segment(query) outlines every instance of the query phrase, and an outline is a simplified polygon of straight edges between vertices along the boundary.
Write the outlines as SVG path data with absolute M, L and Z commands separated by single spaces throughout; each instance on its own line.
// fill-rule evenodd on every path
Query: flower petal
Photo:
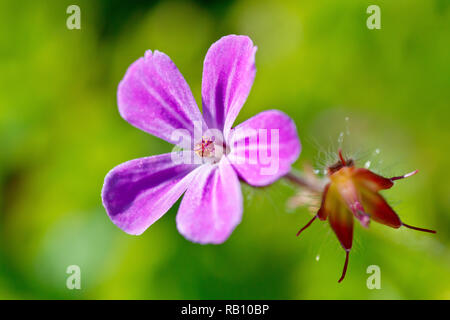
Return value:
M 269 110 L 260 113 L 244 122 L 235 128 L 231 133 L 229 144 L 231 150 L 228 156 L 233 166 L 238 172 L 241 178 L 245 180 L 248 184 L 256 186 L 264 186 L 273 182 L 290 171 L 292 163 L 296 161 L 301 151 L 301 144 L 297 134 L 296 126 L 290 117 L 278 110 Z
M 364 227 L 368 227 L 370 220 L 369 214 L 365 213 L 363 205 L 361 203 L 361 198 L 359 193 L 359 189 L 352 178 L 354 168 L 343 167 L 339 171 L 334 173 L 330 178 L 333 183 L 340 194 L 340 196 L 348 208 Z
M 220 244 L 226 240 L 241 220 L 243 208 L 243 201 L 238 178 L 232 167 L 226 158 L 222 158 L 219 164 L 214 165 L 208 164 L 202 166 L 182 200 L 176 219 L 179 232 L 190 241 L 205 244 L 209 243 L 216 244 Z
M 150 157 L 137 159 L 126 162 L 112 169 L 105 178 L 102 193 L 103 204 L 111 220 L 120 228 L 127 233 L 137 235 L 142 233 L 152 224 L 168 211 L 186 189 L 195 174 L 195 169 L 199 165 L 183 164 L 176 164 L 172 158 L 173 154 L 169 153 Z
M 325 206 L 329 220 L 330 225 L 338 238 L 341 244 L 345 250 L 350 250 L 352 246 L 353 232 L 353 215 L 342 198 L 335 184 L 330 184 L 327 193 L 327 197 L 325 201 Z
M 190 88 L 177 68 L 167 55 L 158 51 L 153 53 L 149 50 L 145 53 L 145 57 L 139 59 L 130 66 L 118 87 L 118 105 L 121 116 L 133 126 L 174 144 L 179 144 L 178 137 L 171 137 L 175 129 L 186 129 L 192 138 L 194 130 L 194 121 L 201 131 L 205 128 L 204 121 L 192 95 Z
M 253 44 L 251 39 L 246 36 L 229 35 L 221 38 L 210 47 L 205 58 L 203 71 L 202 90 L 203 111 L 206 123 L 211 128 L 223 130 L 226 136 L 244 103 L 249 93 L 252 86 L 256 71 L 255 64 L 255 53 L 257 48 Z
M 338 211 L 338 213 L 330 215 L 329 221 L 330 225 L 338 238 L 342 246 L 346 250 L 350 250 L 352 246 L 353 232 L 353 218 L 350 211 Z
M 388 179 L 376 174 L 369 170 L 362 168 L 358 168 L 354 170 L 353 177 L 356 181 L 359 184 L 366 188 L 375 192 L 378 191 L 391 188 L 393 186 L 393 182 L 389 179 Z
M 365 209 L 369 214 L 372 219 L 377 222 L 394 228 L 399 228 L 402 224 L 399 217 L 395 212 L 384 199 L 381 195 L 375 192 L 368 190 L 362 189 L 361 194 L 362 202 Z
M 328 213 L 326 206 L 326 201 L 330 184 L 328 183 L 324 188 L 322 195 L 321 204 L 320 208 L 317 214 L 318 218 L 323 221 L 327 219 Z

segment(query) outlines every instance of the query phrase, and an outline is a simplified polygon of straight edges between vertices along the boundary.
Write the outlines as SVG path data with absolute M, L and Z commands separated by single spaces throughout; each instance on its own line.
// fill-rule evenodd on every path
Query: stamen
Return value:
M 312 223 L 318 216 L 317 215 L 313 217 L 304 227 L 300 229 L 296 235 L 297 236 L 299 236 L 302 231 L 309 227 Z
M 369 226 L 370 220 L 370 216 L 366 213 L 364 211 L 360 211 L 358 212 L 359 216 L 357 217 L 363 227 L 368 228 Z
M 194 150 L 200 157 L 213 157 L 215 152 L 215 150 L 214 139 L 211 139 L 203 137 L 202 138 L 201 142 L 197 144 Z
M 362 204 L 358 201 L 356 201 L 349 206 L 349 207 L 352 212 L 354 215 L 360 222 L 363 227 L 368 228 L 370 220 L 370 219 L 369 215 L 365 212 L 363 207 Z
M 398 176 L 390 178 L 391 181 L 393 181 L 401 179 L 407 178 L 414 175 L 418 173 L 418 170 L 416 170 L 414 171 L 401 176 Z
M 339 157 L 341 161 L 343 166 L 346 166 L 346 162 L 342 154 L 342 150 L 340 148 L 338 152 L 339 156 Z
M 343 271 L 341 277 L 338 281 L 339 284 L 345 277 L 347 269 L 349 258 L 349 250 L 346 250 L 346 257 L 344 266 Z
M 416 227 L 403 223 L 401 224 L 406 227 L 411 229 L 420 231 L 425 232 L 434 233 L 435 235 L 436 231 L 435 230 L 427 229 Z

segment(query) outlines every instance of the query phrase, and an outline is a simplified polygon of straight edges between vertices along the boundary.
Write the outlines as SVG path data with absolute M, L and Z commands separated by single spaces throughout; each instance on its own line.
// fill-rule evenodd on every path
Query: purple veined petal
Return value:
M 301 144 L 297 134 L 296 126 L 292 119 L 281 111 L 275 110 L 269 110 L 260 113 L 237 126 L 230 134 L 228 141 L 230 152 L 227 156 L 241 178 L 249 184 L 255 186 L 264 186 L 273 182 L 290 171 L 292 163 L 296 161 L 301 151 Z
M 180 143 L 172 136 L 175 129 L 182 129 L 192 137 L 194 133 L 194 124 L 200 130 L 206 129 L 205 123 L 187 83 L 175 65 L 166 54 L 156 51 L 152 52 L 148 50 L 143 57 L 134 62 L 129 68 L 119 85 L 117 97 L 120 115 L 133 126 L 174 144 Z
M 111 170 L 105 178 L 102 193 L 103 204 L 112 222 L 128 234 L 139 235 L 171 208 L 187 188 L 195 175 L 198 165 L 173 162 L 173 154 L 169 153 L 129 161 L 119 165 Z
M 205 244 L 219 244 L 224 242 L 230 235 L 234 229 L 240 222 L 242 217 L 243 205 L 242 195 L 238 178 L 234 170 L 227 159 L 224 156 L 219 163 L 214 165 L 208 164 L 204 165 L 198 169 L 198 173 L 186 192 L 182 200 L 176 219 L 178 230 L 185 238 L 193 242 Z
M 257 48 L 247 36 L 230 35 L 221 38 L 211 46 L 206 55 L 204 63 L 202 86 L 202 92 L 203 112 L 206 123 L 211 128 L 216 128 L 223 131 L 227 135 L 246 99 L 252 86 L 256 71 L 255 64 L 255 55 Z

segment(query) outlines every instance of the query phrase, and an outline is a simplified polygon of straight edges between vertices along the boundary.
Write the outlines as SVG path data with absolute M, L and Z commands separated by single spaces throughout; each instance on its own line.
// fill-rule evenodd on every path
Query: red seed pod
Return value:
M 325 187 L 322 193 L 321 205 L 319 210 L 315 216 L 297 233 L 297 237 L 304 230 L 311 225 L 313 221 L 317 218 L 324 221 L 328 219 L 331 227 L 335 233 L 346 253 L 346 257 L 342 275 L 338 282 L 341 282 L 344 278 L 346 273 L 353 237 L 353 222 L 355 217 L 366 229 L 369 226 L 370 220 L 395 228 L 403 226 L 411 229 L 433 233 L 437 231 L 411 226 L 401 221 L 399 217 L 379 193 L 380 190 L 389 189 L 394 185 L 394 181 L 412 176 L 418 172 L 417 170 L 404 175 L 391 178 L 385 178 L 367 169 L 355 167 L 353 159 L 344 159 L 341 150 L 339 150 L 339 161 L 328 168 L 328 176 L 330 181 Z

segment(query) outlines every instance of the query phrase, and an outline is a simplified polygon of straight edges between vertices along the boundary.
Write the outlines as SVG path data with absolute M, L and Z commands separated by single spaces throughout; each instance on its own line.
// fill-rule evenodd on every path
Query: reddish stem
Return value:
M 317 215 L 313 217 L 304 227 L 300 229 L 296 235 L 297 236 L 299 236 L 302 231 L 309 227 L 312 223 L 318 216 Z
M 399 180 L 402 179 L 407 178 L 414 175 L 418 173 L 418 170 L 416 170 L 414 171 L 401 176 L 398 176 L 390 178 L 391 181 Z
M 435 235 L 436 231 L 434 230 L 426 229 L 412 226 L 404 223 L 401 224 L 406 227 L 411 229 L 421 231 L 423 232 L 434 233 Z
M 343 271 L 341 277 L 338 281 L 339 284 L 345 277 L 347 270 L 348 263 L 349 259 L 349 250 L 346 250 L 346 257 L 344 266 Z
M 346 166 L 346 162 L 342 154 L 342 150 L 340 148 L 338 152 L 339 156 L 339 157 L 341 161 L 343 166 Z

